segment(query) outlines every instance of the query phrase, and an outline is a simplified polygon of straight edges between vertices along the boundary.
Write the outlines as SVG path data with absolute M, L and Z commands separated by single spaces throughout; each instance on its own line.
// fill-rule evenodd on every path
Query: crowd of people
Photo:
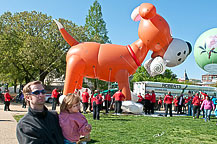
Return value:
M 136 102 L 143 104 L 144 106 L 144 110 L 145 114 L 150 114 L 150 110 L 152 114 L 153 112 L 154 114 L 154 107 L 156 107 L 156 109 L 160 111 L 163 105 L 164 105 L 165 115 L 163 116 L 167 117 L 169 110 L 169 114 L 172 118 L 173 113 L 172 112 L 173 109 L 177 114 L 177 115 L 182 114 L 186 114 L 189 116 L 193 116 L 193 119 L 198 118 L 199 118 L 200 113 L 202 112 L 203 117 L 205 121 L 206 122 L 210 120 L 211 111 L 215 110 L 215 106 L 216 107 L 213 102 L 211 97 L 206 94 L 208 93 L 198 92 L 194 94 L 193 96 L 191 91 L 188 92 L 188 96 L 186 97 L 184 97 L 182 93 L 178 96 L 173 97 L 172 93 L 169 90 L 168 94 L 167 94 L 163 97 L 165 98 L 159 97 L 157 103 L 156 102 L 156 96 L 153 90 L 151 93 L 151 94 L 147 91 L 145 95 L 143 97 L 140 92 L 138 95 L 138 101 Z
M 100 120 L 100 111 L 105 107 L 105 113 L 108 113 L 111 108 L 115 105 L 114 110 L 116 115 L 122 112 L 121 108 L 122 102 L 125 98 L 123 94 L 121 89 L 117 91 L 114 95 L 111 95 L 109 90 L 104 96 L 99 90 L 95 90 L 89 94 L 87 89 L 82 93 L 76 89 L 74 93 L 71 93 L 63 97 L 60 103 L 60 111 L 59 115 L 56 111 L 57 100 L 60 94 L 56 87 L 52 92 L 53 103 L 52 104 L 52 111 L 49 111 L 45 105 L 45 97 L 46 92 L 43 85 L 40 81 L 34 81 L 25 85 L 22 92 L 25 103 L 29 106 L 27 114 L 18 122 L 16 132 L 18 141 L 23 144 L 32 143 L 48 143 L 59 144 L 63 143 L 68 144 L 74 144 L 79 141 L 84 143 L 90 138 L 89 134 L 90 134 L 92 128 L 85 117 L 82 113 L 82 111 L 85 115 L 88 111 L 93 113 L 93 120 Z M 172 118 L 172 109 L 179 114 L 185 113 L 193 116 L 193 119 L 198 118 L 202 110 L 205 122 L 210 121 L 211 111 L 215 109 L 215 105 L 209 96 L 205 93 L 199 92 L 194 95 L 189 91 L 187 98 L 182 95 L 173 97 L 172 93 L 170 92 L 163 97 L 158 97 L 156 102 L 156 93 L 152 90 L 149 94 L 148 90 L 144 96 L 139 93 L 138 98 L 138 103 L 140 103 L 144 106 L 144 110 L 145 114 L 154 114 L 155 108 L 161 111 L 164 104 L 165 114 L 166 118 L 169 110 L 169 114 Z M 10 110 L 9 106 L 12 99 L 7 89 L 4 94 L 5 106 L 5 110 L 11 111 Z M 83 106 L 83 111 L 80 110 L 80 106 L 81 102 Z M 82 142 L 81 137 L 84 137 L 83 141 Z

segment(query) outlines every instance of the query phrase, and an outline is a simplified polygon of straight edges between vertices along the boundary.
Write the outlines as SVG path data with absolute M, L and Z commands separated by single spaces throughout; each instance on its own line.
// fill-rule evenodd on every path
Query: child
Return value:
M 209 96 L 208 97 L 207 95 L 206 100 L 204 100 L 202 104 L 200 109 L 202 110 L 204 107 L 205 115 L 205 122 L 207 122 L 207 117 L 209 122 L 210 120 L 211 111 L 215 109 L 214 103 L 212 102 Z
M 176 94 L 174 101 L 173 100 L 174 104 L 174 111 L 178 113 L 178 96 Z
M 160 112 L 160 109 L 162 105 L 162 98 L 160 97 L 158 101 L 158 109 Z
M 62 129 L 63 135 L 65 139 L 64 138 L 64 143 L 67 144 L 76 144 L 76 142 L 80 140 L 80 136 L 88 136 L 91 130 L 91 125 L 89 125 L 85 117 L 79 112 L 80 110 L 80 99 L 78 95 L 76 94 L 68 94 L 63 100 L 61 105 L 60 107 L 59 122 Z

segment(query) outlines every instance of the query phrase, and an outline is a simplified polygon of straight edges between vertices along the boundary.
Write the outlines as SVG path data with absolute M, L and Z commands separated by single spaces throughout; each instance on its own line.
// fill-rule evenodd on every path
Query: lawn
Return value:
M 92 114 L 85 114 L 85 116 L 88 120 L 88 122 L 92 125 L 91 140 L 89 143 L 104 144 L 141 144 L 145 143 L 150 144 L 155 143 L 159 143 L 166 144 L 164 143 L 187 144 L 206 144 L 210 143 L 217 144 L 217 119 L 214 117 L 212 117 L 211 121 L 205 123 L 201 118 L 193 120 L 192 117 L 185 116 L 173 117 L 153 117 L 138 115 L 123 115 L 119 116 L 113 115 L 107 115 L 101 114 L 101 120 L 92 120 Z M 15 120 L 19 120 L 23 116 L 15 116 Z

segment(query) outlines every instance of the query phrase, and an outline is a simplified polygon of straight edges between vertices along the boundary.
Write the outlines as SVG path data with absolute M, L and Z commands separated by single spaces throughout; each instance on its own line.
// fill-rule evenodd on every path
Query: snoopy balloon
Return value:
M 153 51 L 151 59 L 147 61 L 144 65 L 146 69 L 151 76 L 162 74 L 165 70 L 165 66 L 172 67 L 176 66 L 182 63 L 191 52 L 191 45 L 187 42 L 177 39 L 172 38 L 170 33 L 170 29 L 168 24 L 163 17 L 156 13 L 156 9 L 155 6 L 149 3 L 144 3 L 139 6 L 132 11 L 131 18 L 135 21 L 140 21 L 138 31 L 139 39 L 133 43 L 127 46 L 112 44 L 101 44 L 94 42 L 86 42 L 80 43 L 76 41 L 73 37 L 69 35 L 63 27 L 62 24 L 55 20 L 62 35 L 71 47 L 67 54 L 66 59 L 67 63 L 66 70 L 66 76 L 65 81 L 64 90 L 63 94 L 73 93 L 75 89 L 79 89 L 82 88 L 83 77 L 93 78 L 97 78 L 103 80 L 113 82 L 118 82 L 119 89 L 122 89 L 123 94 L 126 96 L 126 100 L 131 100 L 131 95 L 129 85 L 129 76 L 135 73 L 137 69 L 143 62 L 149 50 Z

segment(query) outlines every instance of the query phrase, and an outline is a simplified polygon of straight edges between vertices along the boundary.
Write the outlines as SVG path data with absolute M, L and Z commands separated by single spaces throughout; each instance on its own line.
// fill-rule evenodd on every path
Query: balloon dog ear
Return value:
M 139 8 L 141 6 L 136 7 L 138 8 L 135 8 L 131 14 L 131 19 L 134 21 L 140 21 L 141 20 L 141 16 L 139 14 Z
M 144 19 L 150 19 L 154 17 L 155 15 L 156 17 L 156 10 L 155 6 L 149 3 L 142 3 L 140 6 L 139 11 L 139 15 Z

